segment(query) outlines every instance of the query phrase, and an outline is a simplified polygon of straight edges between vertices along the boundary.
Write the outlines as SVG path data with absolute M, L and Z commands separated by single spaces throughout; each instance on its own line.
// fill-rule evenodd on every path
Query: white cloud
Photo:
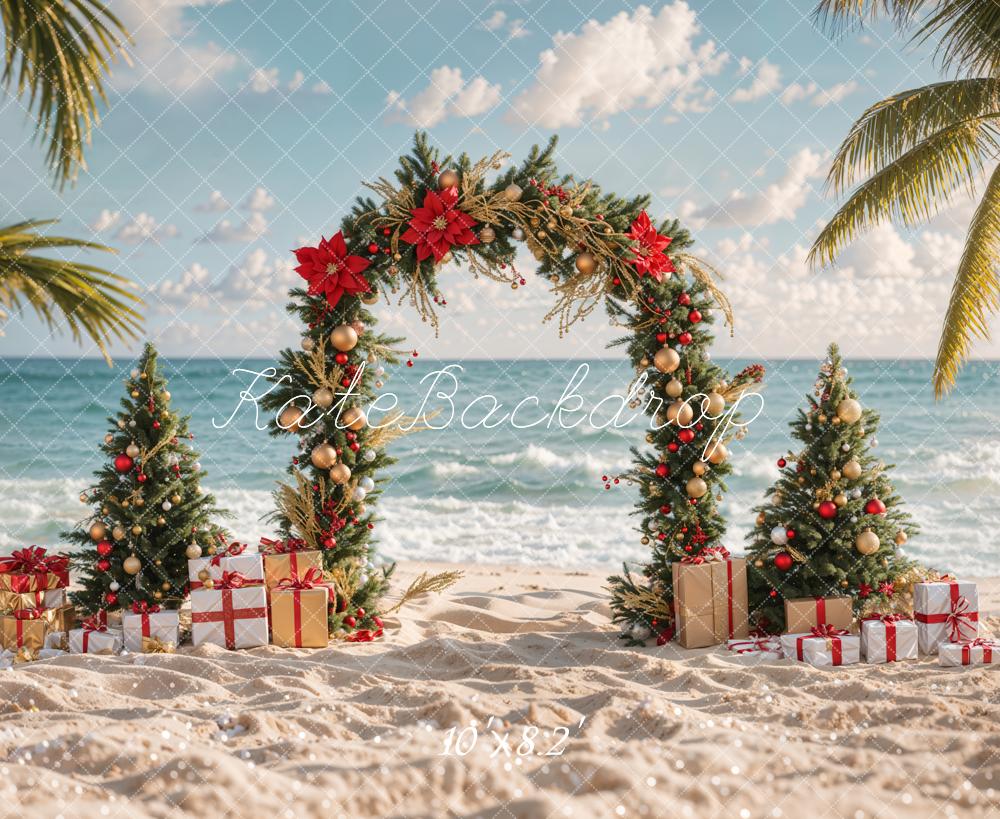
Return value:
M 263 212 L 271 209 L 275 204 L 275 199 L 263 186 L 257 186 L 247 197 L 240 206 L 241 210 Z
M 277 90 L 279 83 L 279 70 L 276 68 L 256 68 L 251 71 L 247 81 L 247 88 L 254 93 L 261 94 L 265 94 Z
M 759 64 L 750 84 L 735 90 L 730 97 L 733 102 L 738 103 L 753 101 L 777 91 L 781 84 L 781 68 L 764 58 Z M 740 62 L 741 73 L 745 75 L 749 73 L 751 62 L 744 57 Z
M 622 11 L 604 23 L 589 19 L 577 33 L 556 33 L 551 47 L 542 52 L 533 84 L 515 98 L 508 118 L 517 123 L 527 122 L 547 127 L 579 126 L 588 120 L 599 120 L 637 107 L 647 109 L 657 107 L 672 97 L 675 106 L 692 97 L 704 100 L 700 82 L 704 77 L 718 73 L 729 58 L 710 40 L 696 47 L 694 41 L 700 30 L 695 12 L 682 0 L 676 0 L 655 14 L 646 6 L 638 6 L 631 14 Z
M 141 212 L 130 221 L 121 224 L 114 237 L 117 241 L 128 244 L 138 244 L 148 241 L 160 241 L 181 235 L 178 229 L 174 224 L 160 224 L 149 213 Z
M 287 89 L 289 92 L 293 93 L 303 86 L 305 79 L 305 74 L 300 70 L 296 70 L 293 75 L 292 79 L 288 82 Z
M 207 200 L 204 202 L 199 203 L 194 206 L 194 211 L 199 212 L 221 212 L 229 210 L 230 204 L 220 191 L 216 190 L 211 192 Z
M 736 189 L 720 202 L 698 207 L 687 201 L 680 207 L 680 215 L 694 227 L 755 227 L 794 219 L 798 211 L 805 203 L 812 188 L 812 180 L 822 175 L 825 157 L 805 147 L 791 158 L 782 177 L 764 188 Z
M 520 39 L 524 37 L 529 36 L 531 32 L 525 26 L 525 20 L 521 18 L 518 18 L 513 20 L 508 24 L 507 35 L 509 39 Z
M 780 101 L 786 105 L 790 105 L 798 101 L 808 99 L 813 106 L 822 107 L 840 102 L 860 87 L 856 81 L 851 80 L 837 83 L 826 89 L 821 89 L 814 81 L 804 85 L 796 82 L 787 86 L 780 96 Z
M 273 303 L 275 293 L 283 294 L 300 280 L 294 269 L 294 262 L 288 259 L 271 258 L 263 249 L 258 248 L 248 252 L 239 263 L 232 265 L 220 279 L 213 281 L 208 270 L 199 263 L 195 263 L 181 273 L 179 279 L 163 281 L 153 289 L 154 300 L 171 307 L 202 309 L 227 309 L 254 310 Z
M 322 95 L 328 95 L 333 93 L 332 87 L 325 81 L 321 80 L 312 85 L 310 89 L 313 94 Z
M 506 12 L 497 9 L 490 17 L 483 21 L 482 26 L 489 31 L 495 31 L 499 30 L 504 26 L 507 17 Z
M 268 231 L 268 222 L 260 211 L 253 211 L 243 223 L 235 223 L 224 218 L 198 240 L 201 243 L 241 243 L 246 244 L 255 241 Z
M 93 230 L 97 232 L 102 232 L 108 230 L 119 223 L 121 216 L 121 211 L 111 211 L 103 208 L 98 217 L 88 226 Z
M 139 86 L 153 90 L 186 93 L 215 84 L 220 76 L 238 67 L 244 61 L 241 56 L 212 41 L 196 42 L 191 25 L 183 19 L 185 7 L 223 4 L 227 0 L 122 0 L 115 4 L 114 11 L 131 35 L 135 45 L 129 50 L 133 66 L 121 65 L 115 69 L 113 85 L 124 90 Z
M 153 289 L 154 299 L 162 304 L 190 306 L 207 306 L 207 301 L 204 297 L 205 288 L 209 281 L 210 273 L 204 266 L 198 263 L 193 263 L 189 268 L 185 270 L 177 280 L 166 280 L 162 282 Z
M 461 117 L 472 117 L 480 115 L 493 108 L 500 100 L 501 86 L 491 84 L 480 75 L 466 82 L 463 77 L 461 69 L 447 66 L 441 66 L 432 71 L 428 86 L 406 101 L 398 91 L 389 91 L 386 101 L 394 116 L 418 127 L 432 127 L 450 116 Z
M 781 102 L 787 105 L 807 98 L 812 95 L 817 91 L 818 87 L 816 83 L 811 82 L 806 85 L 795 83 L 790 84 L 782 93 L 780 97 Z

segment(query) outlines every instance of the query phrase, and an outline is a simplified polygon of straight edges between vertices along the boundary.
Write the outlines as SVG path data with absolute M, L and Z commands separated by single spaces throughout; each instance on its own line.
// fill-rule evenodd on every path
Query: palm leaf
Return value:
M 94 341 L 110 365 L 108 344 L 114 340 L 135 339 L 141 329 L 141 315 L 133 308 L 142 303 L 128 279 L 92 265 L 36 255 L 34 251 L 58 248 L 91 249 L 106 252 L 115 252 L 110 248 L 93 242 L 39 234 L 37 229 L 53 224 L 55 220 L 32 220 L 0 228 L 0 305 L 19 313 L 28 305 L 50 329 L 56 329 L 62 320 L 69 327 L 73 340 L 79 342 L 84 334 Z
M 838 195 L 862 178 L 877 172 L 932 135 L 944 129 L 981 119 L 993 119 L 1000 110 L 1000 81 L 988 77 L 938 83 L 903 92 L 879 101 L 867 109 L 855 123 L 837 151 L 827 178 L 827 187 Z
M 936 398 L 953 388 L 960 364 L 969 356 L 974 338 L 990 340 L 988 317 L 1000 310 L 1000 284 L 996 271 L 996 261 L 1000 256 L 1000 167 L 994 170 L 969 227 L 965 246 L 955 278 L 943 327 L 936 360 L 933 381 Z
M 884 221 L 898 219 L 908 226 L 929 218 L 942 206 L 950 201 L 956 189 L 964 189 L 971 194 L 983 172 L 984 161 L 996 153 L 998 147 L 995 132 L 979 122 L 958 124 L 934 134 L 872 176 L 853 193 L 821 231 L 810 250 L 808 261 L 811 265 L 825 265 L 833 262 L 843 248 L 865 231 Z
M 104 76 L 119 53 L 128 60 L 122 48 L 130 37 L 118 19 L 100 0 L 67 0 L 63 2 L 14 0 L 0 0 L 0 18 L 4 31 L 4 63 L 0 84 L 7 90 L 14 89 L 18 97 L 25 101 L 27 112 L 36 119 L 38 138 L 47 143 L 46 161 L 60 187 L 74 180 L 80 168 L 85 166 L 83 151 L 90 141 L 92 129 L 99 122 L 98 103 L 105 101 Z
M 898 28 L 904 28 L 909 24 L 919 7 L 924 4 L 925 0 L 820 0 L 814 12 L 814 16 L 821 24 L 838 32 L 858 26 L 867 21 L 873 22 L 881 16 L 892 18 Z

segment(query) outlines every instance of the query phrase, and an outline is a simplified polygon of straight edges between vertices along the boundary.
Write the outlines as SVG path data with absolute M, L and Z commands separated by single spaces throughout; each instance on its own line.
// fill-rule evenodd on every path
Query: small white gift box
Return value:
M 917 658 L 918 631 L 916 623 L 908 619 L 897 619 L 890 615 L 882 618 L 863 619 L 861 625 L 861 643 L 862 653 L 867 663 L 884 663 Z
M 71 630 L 69 634 L 69 647 L 70 653 L 80 654 L 84 653 L 95 654 L 119 654 L 122 649 L 122 632 L 118 629 L 106 628 L 106 630 L 98 630 L 84 627 Z
M 858 663 L 860 659 L 860 637 L 846 633 L 825 635 L 809 632 L 781 635 L 782 649 L 786 658 L 808 663 L 814 666 L 840 666 Z M 821 626 L 816 630 L 822 630 Z
M 59 649 L 65 651 L 68 649 L 68 633 L 59 631 L 51 631 L 46 634 L 44 647 L 47 649 Z
M 175 610 L 164 610 L 166 611 L 125 612 L 123 616 L 124 646 L 129 652 L 139 653 L 143 652 L 143 637 L 151 637 L 176 646 L 179 641 L 179 613 Z
M 727 640 L 727 649 L 740 659 L 753 660 L 775 660 L 780 659 L 784 657 L 780 637 L 766 637 L 758 638 L 749 637 L 745 638 Z
M 978 635 L 978 616 L 979 603 L 976 583 L 945 580 L 915 583 L 914 588 L 914 616 L 917 626 L 919 652 L 923 654 L 936 654 L 942 642 L 954 642 L 959 643 L 973 641 Z
M 246 551 L 234 553 L 232 551 L 220 552 L 216 555 L 197 558 L 188 561 L 190 589 L 195 590 L 203 587 L 202 572 L 206 570 L 213 581 L 218 581 L 222 576 L 224 572 L 234 572 L 243 575 L 245 584 L 264 584 L 263 556 L 247 547 Z
M 944 667 L 973 666 L 1000 663 L 1000 643 L 978 637 L 975 641 L 967 643 L 958 643 L 942 642 L 939 647 L 939 664 Z
M 213 643 L 230 649 L 247 648 L 267 645 L 269 636 L 268 623 L 267 592 L 263 585 L 229 588 L 198 589 L 191 592 L 192 618 L 192 639 L 195 646 L 205 643 Z

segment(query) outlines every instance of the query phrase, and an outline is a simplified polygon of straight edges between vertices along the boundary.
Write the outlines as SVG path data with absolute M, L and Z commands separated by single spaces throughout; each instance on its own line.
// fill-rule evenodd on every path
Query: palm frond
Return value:
M 17 96 L 26 102 L 26 111 L 36 119 L 38 138 L 47 143 L 46 161 L 60 187 L 74 180 L 80 168 L 85 166 L 83 151 L 90 141 L 92 129 L 99 121 L 98 104 L 105 101 L 104 76 L 119 54 L 127 61 L 128 57 L 122 49 L 130 37 L 119 20 L 100 0 L 66 0 L 62 2 L 26 2 L 22 0 L 0 0 L 0 18 L 4 31 L 4 64 L 0 82 L 5 90 L 15 89 Z
M 883 16 L 892 19 L 897 28 L 903 29 L 909 25 L 920 6 L 924 4 L 925 0 L 820 0 L 814 12 L 814 17 L 820 25 L 837 33 L 857 27 L 866 22 L 873 22 Z
M 913 40 L 923 42 L 935 36 L 941 36 L 935 53 L 944 69 L 995 76 L 1000 68 L 1000 50 L 996 47 L 1000 39 L 1000 5 L 992 0 L 949 0 L 937 4 L 916 29 Z
M 832 263 L 842 250 L 862 233 L 883 222 L 895 219 L 910 226 L 931 217 L 944 205 L 950 202 L 956 190 L 963 189 L 971 194 L 983 173 L 984 161 L 998 150 L 998 144 L 994 132 L 980 123 L 962 123 L 934 134 L 862 183 L 824 227 L 813 244 L 808 257 L 808 264 L 822 266 Z
M 989 78 L 975 78 L 938 83 L 895 94 L 872 105 L 857 120 L 835 154 L 827 179 L 827 187 L 835 194 L 841 193 L 862 178 L 877 172 L 932 135 L 944 129 L 979 120 L 992 120 L 1000 111 L 1000 80 Z
M 141 329 L 141 316 L 134 307 L 143 303 L 126 278 L 88 264 L 36 255 L 33 251 L 57 248 L 73 248 L 115 252 L 110 248 L 93 242 L 39 234 L 38 229 L 53 224 L 55 220 L 32 220 L 0 228 L 0 305 L 18 313 L 28 305 L 50 329 L 56 329 L 63 321 L 69 328 L 73 339 L 79 342 L 84 334 L 92 338 L 110 365 L 108 344 L 114 340 L 135 339 Z
M 990 338 L 988 317 L 1000 310 L 1000 283 L 996 270 L 996 261 L 1000 256 L 1000 167 L 994 170 L 969 227 L 965 246 L 955 278 L 943 327 L 934 369 L 933 382 L 936 397 L 940 397 L 953 387 L 960 365 L 969 355 L 974 337 L 985 341 Z

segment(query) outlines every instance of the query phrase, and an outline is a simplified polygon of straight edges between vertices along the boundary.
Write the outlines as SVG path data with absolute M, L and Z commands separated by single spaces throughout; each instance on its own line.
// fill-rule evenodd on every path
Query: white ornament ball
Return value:
M 360 486 L 355 487 L 352 497 L 354 502 L 360 502 L 364 501 L 367 495 L 367 491 L 359 485 Z
M 773 544 L 780 546 L 783 546 L 787 545 L 788 540 L 786 528 L 782 526 L 775 526 L 770 533 L 770 538 Z
M 120 590 L 120 584 L 116 581 L 112 581 L 109 585 L 109 591 L 116 592 Z
M 520 228 L 515 228 L 512 232 L 513 238 L 518 241 L 522 241 L 525 236 L 524 231 Z
M 358 485 L 360 488 L 364 489 L 366 493 L 372 491 L 375 487 L 375 483 L 373 479 L 369 476 L 365 476 L 360 479 Z
M 310 337 L 304 337 L 301 342 L 301 347 L 303 351 L 310 352 L 314 349 L 315 345 L 314 340 Z
M 633 640 L 642 641 L 648 639 L 651 635 L 650 629 L 642 623 L 636 623 L 630 628 L 629 635 Z
M 172 505 L 170 501 L 168 500 L 167 500 L 162 503 L 161 508 L 165 511 L 169 511 L 172 509 Z
M 369 449 L 363 451 L 362 455 L 362 459 L 366 462 L 370 463 L 374 461 L 376 457 L 376 451 Z
M 131 378 L 135 379 L 139 377 L 140 372 L 138 368 L 133 368 L 130 372 Z
M 878 446 L 878 442 L 877 438 L 873 437 L 872 437 L 870 441 L 870 445 L 872 448 L 876 448 Z

